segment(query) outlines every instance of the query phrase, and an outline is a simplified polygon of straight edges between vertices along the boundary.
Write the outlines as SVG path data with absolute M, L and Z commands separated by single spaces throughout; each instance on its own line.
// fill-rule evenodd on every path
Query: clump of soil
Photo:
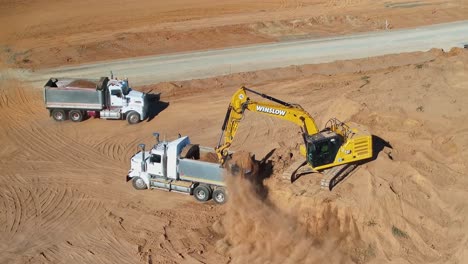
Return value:
M 238 175 L 242 177 L 247 178 L 254 179 L 258 175 L 259 169 L 258 163 L 253 159 L 251 153 L 243 151 L 240 151 L 233 153 L 226 163 L 226 167 L 229 172 L 233 175 Z
M 216 153 L 211 152 L 207 152 L 205 153 L 201 153 L 200 158 L 199 160 L 202 161 L 210 162 L 214 163 L 218 162 L 218 158 L 216 154 Z

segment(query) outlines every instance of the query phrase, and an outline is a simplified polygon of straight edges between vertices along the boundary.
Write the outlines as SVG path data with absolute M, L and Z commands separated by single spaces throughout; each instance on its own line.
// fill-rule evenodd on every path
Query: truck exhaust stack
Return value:
M 156 144 L 159 144 L 160 142 L 159 137 L 159 133 L 155 132 L 154 134 L 153 132 L 153 136 L 154 136 L 156 140 Z
M 145 161 L 145 144 L 139 144 L 139 148 L 141 149 L 142 155 L 141 167 L 141 171 L 143 172 L 147 171 L 144 169 L 146 168 Z

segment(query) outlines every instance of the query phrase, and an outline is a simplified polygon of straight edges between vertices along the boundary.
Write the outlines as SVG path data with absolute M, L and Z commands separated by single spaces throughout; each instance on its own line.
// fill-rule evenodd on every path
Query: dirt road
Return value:
M 354 33 L 385 30 L 386 20 L 389 28 L 393 30 L 468 19 L 468 2 L 457 0 L 435 0 L 408 1 L 402 0 L 382 1 L 368 0 L 259 0 L 254 2 L 245 0 L 181 0 L 177 1 L 163 0 L 154 1 L 142 0 L 136 4 L 131 0 L 123 0 L 116 3 L 112 0 L 78 2 L 69 0 L 58 1 L 38 0 L 30 1 L 26 4 L 7 0 L 0 2 L 0 24 L 5 25 L 0 33 L 0 66 L 31 69 L 35 70 L 66 65 L 74 65 L 99 61 L 200 50 L 205 50 L 305 38 L 322 38 Z
M 59 77 L 63 76 L 74 77 L 107 76 L 111 70 L 118 76 L 128 77 L 134 85 L 140 85 L 149 84 L 164 81 L 171 81 L 204 78 L 235 73 L 287 66 L 328 62 L 339 60 L 362 58 L 395 53 L 419 51 L 426 51 L 432 48 L 440 48 L 448 50 L 452 47 L 461 47 L 468 42 L 468 21 L 458 22 L 428 26 L 414 29 L 395 30 L 383 32 L 372 32 L 331 38 L 293 41 L 208 51 L 138 58 L 94 63 L 82 65 L 41 70 L 34 72 L 23 72 L 23 77 L 38 86 L 42 85 L 50 76 Z

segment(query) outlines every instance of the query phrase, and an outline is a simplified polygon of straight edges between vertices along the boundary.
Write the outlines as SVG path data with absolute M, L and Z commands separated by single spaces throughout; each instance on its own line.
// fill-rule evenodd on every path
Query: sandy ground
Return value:
M 467 155 L 468 51 L 459 49 L 446 53 L 436 50 L 426 52 L 262 71 L 201 80 L 165 83 L 138 88 L 145 91 L 161 92 L 161 102 L 152 106 L 151 120 L 131 127 L 124 121 L 87 120 L 79 124 L 54 122 L 44 108 L 41 87 L 29 87 L 18 81 L 0 80 L 0 263 L 322 263 L 467 263 L 468 259 Z M 163 1 L 90 1 L 0 1 L 0 67 L 39 68 L 118 58 L 240 45 L 383 29 L 387 18 L 390 29 L 467 19 L 468 3 L 464 1 L 288 1 L 203 0 Z M 169 140 L 179 133 L 190 136 L 193 142 L 215 147 L 230 95 L 243 84 L 284 100 L 299 103 L 315 117 L 320 128 L 331 116 L 356 122 L 368 127 L 377 139 L 375 160 L 361 166 L 332 192 L 320 191 L 318 175 L 304 176 L 292 184 L 281 178 L 281 171 L 298 158 L 297 147 L 301 141 L 297 127 L 285 122 L 248 113 L 240 128 L 232 150 L 250 150 L 259 159 L 268 157 L 262 168 L 273 172 L 261 183 L 259 197 L 246 182 L 229 181 L 229 187 L 236 196 L 225 206 L 197 203 L 191 196 L 161 191 L 136 191 L 125 180 L 130 158 L 136 151 L 138 143 L 152 144 L 152 132 L 159 132 Z
M 0 263 L 266 263 L 319 263 L 325 261 L 336 263 L 467 263 L 468 257 L 467 216 L 467 148 L 468 52 L 458 49 L 447 53 L 436 50 L 426 52 L 247 73 L 202 80 L 161 84 L 139 88 L 162 92 L 161 103 L 154 107 L 151 121 L 132 126 L 123 121 L 91 119 L 78 124 L 70 122 L 55 123 L 43 107 L 41 88 L 25 86 L 15 81 L 2 81 L 0 93 L 0 163 Z M 300 104 L 315 117 L 320 128 L 330 116 L 366 125 L 378 137 L 375 160 L 363 165 L 331 192 L 319 190 L 319 176 L 304 176 L 292 184 L 280 178 L 282 169 L 298 158 L 299 128 L 287 122 L 249 113 L 241 125 L 232 150 L 250 150 L 259 159 L 271 154 L 264 168 L 271 168 L 273 173 L 264 182 L 262 199 L 252 193 L 246 182 L 230 182 L 230 189 L 239 195 L 226 206 L 196 203 L 190 196 L 156 190 L 136 191 L 124 179 L 137 143 L 152 144 L 152 132 L 157 131 L 171 140 L 179 133 L 190 136 L 192 141 L 208 146 L 216 145 L 225 111 L 232 93 L 243 84 L 282 99 Z
M 23 67 L 33 69 L 102 60 L 178 52 L 192 50 L 200 50 L 309 37 L 320 37 L 357 32 L 383 30 L 387 20 L 389 30 L 393 29 L 468 19 L 468 2 L 456 0 L 393 1 L 349 0 L 345 1 L 303 0 L 282 0 L 266 1 L 228 0 L 216 1 L 212 0 L 152 1 L 95 1 L 55 1 L 36 0 L 32 1 L 0 1 L 0 24 L 3 25 L 0 34 L 0 67 Z

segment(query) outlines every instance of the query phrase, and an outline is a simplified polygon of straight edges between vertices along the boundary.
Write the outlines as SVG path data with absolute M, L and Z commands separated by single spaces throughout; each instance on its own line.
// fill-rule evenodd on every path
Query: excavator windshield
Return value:
M 337 153 L 342 144 L 342 139 L 339 135 L 334 133 L 330 131 L 326 131 L 307 138 L 307 160 L 310 165 L 311 163 L 313 167 L 317 167 L 332 163 L 333 163 Z

